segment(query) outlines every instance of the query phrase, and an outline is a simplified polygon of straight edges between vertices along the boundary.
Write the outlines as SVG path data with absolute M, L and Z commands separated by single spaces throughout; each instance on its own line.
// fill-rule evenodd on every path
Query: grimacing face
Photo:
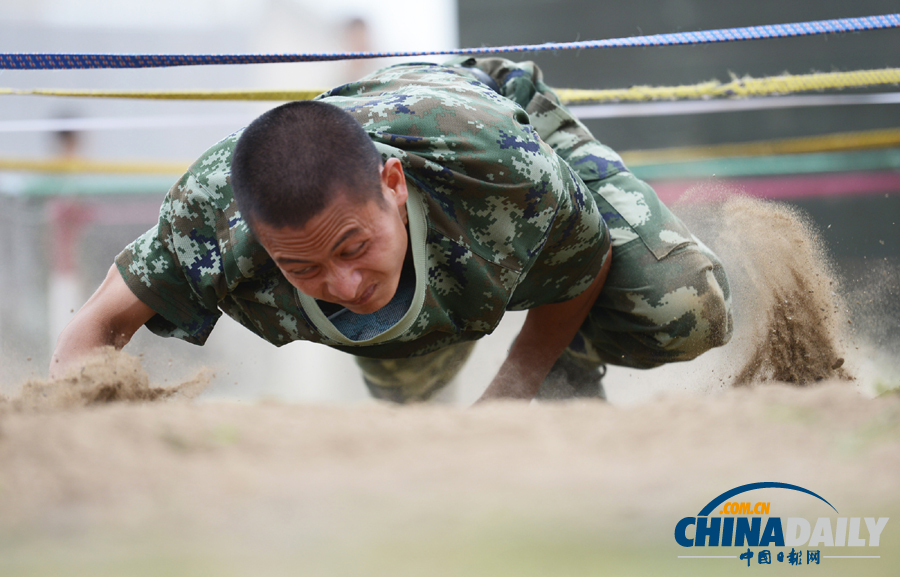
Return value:
M 373 200 L 363 203 L 352 200 L 345 194 L 337 194 L 335 199 L 301 228 L 273 228 L 261 222 L 254 223 L 254 230 L 259 240 L 289 282 L 303 293 L 314 298 L 337 304 L 359 314 L 369 314 L 385 306 L 393 297 L 397 289 L 408 247 L 406 202 L 408 194 L 401 163 L 396 159 L 388 159 L 381 169 L 381 191 L 385 202 L 380 203 Z

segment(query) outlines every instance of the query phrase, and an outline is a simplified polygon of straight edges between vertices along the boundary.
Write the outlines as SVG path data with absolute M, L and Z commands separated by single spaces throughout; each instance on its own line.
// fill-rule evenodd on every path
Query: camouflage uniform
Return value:
M 610 231 L 613 251 L 613 264 L 603 290 L 570 350 L 587 350 L 596 361 L 641 368 L 652 368 L 668 362 L 688 360 L 711 348 L 725 344 L 733 332 L 730 289 L 721 261 L 660 201 L 651 187 L 628 172 L 618 154 L 598 142 L 583 125 L 560 104 L 557 96 L 543 83 L 541 71 L 532 62 L 516 63 L 501 59 L 470 59 L 461 63 L 481 68 L 498 82 L 501 94 L 515 101 L 526 110 L 536 131 L 578 174 L 590 189 Z
M 407 209 L 415 274 L 405 297 L 392 314 L 351 315 L 351 323 L 365 330 L 351 334 L 331 321 L 315 301 L 290 285 L 249 231 L 235 204 L 229 183 L 230 157 L 239 132 L 223 140 L 205 153 L 170 191 L 161 207 L 159 224 L 126 248 L 115 261 L 130 290 L 158 313 L 146 324 L 153 332 L 203 344 L 222 310 L 276 346 L 299 339 L 318 342 L 356 355 L 374 395 L 399 401 L 425 398 L 446 383 L 471 350 L 471 342 L 494 330 L 506 310 L 521 310 L 569 299 L 583 292 L 599 271 L 612 238 L 614 261 L 607 286 L 568 353 L 588 363 L 608 362 L 644 367 L 692 357 L 726 340 L 730 331 L 727 284 L 716 260 L 657 199 L 651 189 L 628 173 L 615 153 L 594 140 L 556 101 L 533 65 L 493 59 L 459 63 L 484 69 L 498 84 L 491 89 L 465 68 L 412 63 L 391 67 L 318 97 L 351 113 L 370 135 L 384 158 L 398 157 L 404 168 L 410 193 Z
M 652 188 L 628 172 L 619 155 L 596 140 L 585 126 L 567 110 L 543 80 L 541 70 L 531 62 L 516 63 L 500 58 L 480 59 L 462 57 L 446 64 L 479 71 L 473 78 L 487 82 L 495 91 L 519 104 L 528 114 L 530 123 L 544 142 L 569 164 L 588 187 L 609 228 L 613 252 L 612 266 L 601 294 L 576 337 L 563 354 L 563 367 L 577 372 L 594 371 L 607 363 L 638 368 L 653 368 L 669 362 L 689 360 L 729 340 L 733 331 L 730 288 L 720 260 L 659 200 Z M 400 400 L 423 399 L 451 379 L 472 350 L 459 348 L 445 354 L 451 358 L 415 359 L 415 363 L 387 365 L 371 360 L 359 360 L 372 393 L 379 397 Z

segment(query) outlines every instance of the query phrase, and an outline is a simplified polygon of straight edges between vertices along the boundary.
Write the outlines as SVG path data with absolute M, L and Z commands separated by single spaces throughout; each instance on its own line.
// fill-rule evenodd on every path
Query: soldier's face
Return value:
M 396 159 L 388 159 L 382 170 L 382 192 L 385 202 L 370 201 L 364 204 L 351 200 L 341 193 L 319 214 L 309 220 L 303 228 L 275 228 L 257 222 L 253 228 L 259 240 L 289 282 L 302 292 L 314 298 L 341 305 L 358 314 L 372 313 L 386 305 L 396 292 L 408 247 L 406 203 L 407 191 L 401 165 Z

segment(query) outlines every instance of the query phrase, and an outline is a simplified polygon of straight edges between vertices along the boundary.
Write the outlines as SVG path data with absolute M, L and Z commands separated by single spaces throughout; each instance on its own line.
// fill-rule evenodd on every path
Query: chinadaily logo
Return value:
M 830 559 L 880 559 L 877 548 L 889 518 L 842 516 L 833 504 L 811 490 L 796 485 L 774 482 L 762 482 L 739 486 L 723 493 L 712 500 L 695 515 L 681 518 L 674 528 L 674 539 L 684 550 L 685 555 L 679 555 L 679 559 L 733 559 L 747 566 L 784 565 L 823 565 Z M 789 510 L 779 509 L 777 496 L 796 497 L 798 493 L 805 494 L 810 499 L 815 499 L 829 514 L 813 518 L 791 516 Z M 751 498 L 747 493 L 760 490 L 772 497 L 764 500 Z

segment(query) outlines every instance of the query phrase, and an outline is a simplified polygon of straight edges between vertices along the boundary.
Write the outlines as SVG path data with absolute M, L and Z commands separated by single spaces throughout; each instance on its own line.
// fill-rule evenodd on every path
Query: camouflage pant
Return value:
M 585 126 L 566 109 L 552 90 L 543 83 L 541 70 L 531 62 L 516 63 L 503 59 L 456 58 L 447 64 L 477 70 L 471 76 L 484 82 L 525 109 L 538 135 L 575 170 L 592 192 L 612 234 L 612 266 L 600 296 L 565 354 L 582 364 L 598 367 L 604 363 L 639 368 L 651 368 L 670 362 L 689 360 L 714 347 L 727 343 L 732 333 L 731 298 L 726 274 L 719 259 L 674 216 L 648 185 L 625 170 L 605 177 L 610 162 L 622 166 L 620 156 L 594 138 Z M 394 360 L 356 359 L 374 396 L 401 402 L 425 399 L 451 380 L 470 353 L 475 343 L 463 343 L 420 357 Z

